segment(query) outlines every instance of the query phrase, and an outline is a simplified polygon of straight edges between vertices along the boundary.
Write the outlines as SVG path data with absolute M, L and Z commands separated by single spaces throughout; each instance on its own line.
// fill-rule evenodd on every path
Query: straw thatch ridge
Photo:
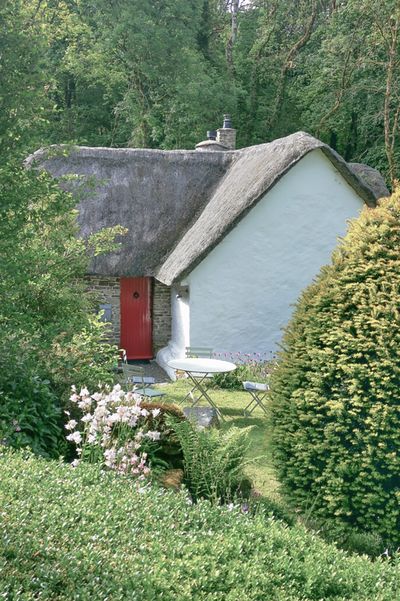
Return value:
M 77 147 L 58 146 L 36 152 L 27 159 L 27 165 L 44 169 L 58 178 L 71 174 L 83 176 L 83 180 L 90 180 L 94 188 L 87 191 L 78 206 L 80 233 L 85 238 L 103 228 L 121 224 L 130 231 L 122 239 L 119 251 L 93 258 L 88 274 L 116 276 L 152 276 L 160 265 L 198 216 L 211 197 L 215 188 L 231 163 L 234 153 L 228 152 L 174 151 Z M 74 184 L 63 183 L 71 189 Z
M 237 157 L 226 174 L 199 218 L 178 244 L 156 274 L 157 279 L 169 285 L 186 276 L 247 213 L 280 179 L 286 173 L 306 155 L 315 149 L 320 149 L 345 179 L 369 206 L 375 206 L 377 197 L 389 194 L 380 174 L 371 168 L 367 168 L 369 174 L 375 173 L 374 182 L 365 182 L 362 176 L 361 169 L 357 169 L 357 173 L 334 151 L 327 145 L 304 132 L 298 132 L 289 136 L 269 143 L 251 147 L 236 151 Z
M 347 164 L 353 173 L 366 184 L 372 189 L 377 199 L 384 197 L 389 195 L 389 191 L 382 176 L 379 171 L 367 165 L 358 163 L 347 163 Z

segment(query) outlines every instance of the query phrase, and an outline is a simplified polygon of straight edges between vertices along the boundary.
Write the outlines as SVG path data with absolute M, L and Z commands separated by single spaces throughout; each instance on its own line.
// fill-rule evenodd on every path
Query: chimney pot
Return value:
M 232 127 L 231 115 L 229 114 L 224 114 L 223 127 L 225 129 L 231 129 Z
M 217 134 L 216 130 L 209 130 L 211 131 L 207 131 L 207 139 L 212 140 L 216 140 Z

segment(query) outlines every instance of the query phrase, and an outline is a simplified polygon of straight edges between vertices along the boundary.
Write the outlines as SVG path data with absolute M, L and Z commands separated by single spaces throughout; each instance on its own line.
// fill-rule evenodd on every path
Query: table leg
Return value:
M 193 378 L 189 372 L 185 372 L 188 376 L 194 383 L 194 385 L 184 398 L 182 402 L 183 404 L 187 401 L 191 403 L 194 407 L 200 399 L 202 395 L 198 398 L 194 398 L 194 394 L 193 393 L 197 390 L 199 390 L 199 384 L 201 385 L 202 381 L 206 379 L 208 374 L 205 374 L 197 379 L 198 380 L 193 380 Z
M 196 404 L 204 397 L 207 402 L 215 409 L 219 417 L 224 421 L 225 419 L 221 412 L 214 402 L 208 394 L 205 386 L 203 386 L 203 382 L 207 379 L 207 374 L 197 379 L 191 372 L 186 372 L 188 376 L 194 385 L 191 391 L 198 390 L 200 394 L 196 399 L 194 403 L 192 403 L 193 407 Z M 184 398 L 186 399 L 188 395 Z

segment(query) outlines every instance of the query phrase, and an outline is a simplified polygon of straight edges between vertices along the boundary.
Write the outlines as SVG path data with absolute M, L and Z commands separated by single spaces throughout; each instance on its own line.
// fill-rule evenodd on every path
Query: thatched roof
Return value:
M 266 144 L 255 146 L 236 151 L 237 157 L 197 221 L 181 240 L 157 273 L 156 277 L 166 284 L 170 284 L 190 272 L 244 216 L 279 180 L 292 167 L 309 152 L 320 149 L 345 179 L 368 205 L 374 206 L 377 198 L 382 195 L 383 189 L 388 194 L 384 181 L 378 172 L 367 167 L 369 173 L 374 172 L 376 182 L 365 182 L 359 169 L 354 170 L 338 154 L 325 144 L 303 132 L 299 132 Z
M 212 196 L 215 189 L 231 162 L 230 152 L 167 151 L 134 149 L 120 149 L 80 147 L 70 149 L 52 147 L 48 150 L 40 150 L 29 157 L 27 164 L 40 166 L 56 177 L 75 174 L 90 178 L 93 189 L 85 193 L 78 206 L 80 233 L 84 238 L 104 228 L 120 224 L 129 229 L 128 234 L 121 238 L 121 246 L 118 251 L 94 258 L 90 266 L 90 274 L 117 276 L 150 276 L 154 274 L 186 230 L 190 227 Z
M 79 205 L 79 221 L 82 235 L 86 236 L 104 227 L 120 224 L 129 229 L 129 234 L 123 239 L 121 249 L 117 252 L 94 259 L 90 270 L 92 274 L 121 276 L 152 275 L 167 285 L 182 278 L 195 267 L 286 172 L 312 150 L 320 149 L 353 188 L 368 205 L 374 206 L 377 198 L 388 193 L 382 177 L 377 171 L 365 166 L 347 164 L 338 154 L 325 144 L 302 131 L 272 142 L 235 151 L 219 152 L 197 151 L 166 151 L 133 149 L 75 148 L 63 156 L 56 152 L 39 151 L 29 158 L 28 163 L 36 162 L 56 177 L 72 173 L 87 176 L 95 176 L 97 183 L 95 189 Z
M 353 172 L 366 184 L 372 189 L 376 197 L 376 198 L 386 197 L 389 193 L 384 180 L 380 172 L 375 169 L 364 164 L 356 163 L 348 163 L 348 165 Z

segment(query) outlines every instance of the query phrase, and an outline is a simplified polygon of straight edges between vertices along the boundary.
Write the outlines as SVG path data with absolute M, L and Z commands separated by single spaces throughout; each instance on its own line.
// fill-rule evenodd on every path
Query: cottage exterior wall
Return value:
M 189 318 L 189 299 L 187 293 L 182 293 L 182 289 L 173 287 L 170 290 L 170 305 L 172 309 L 172 325 L 171 338 L 168 344 L 159 350 L 157 357 L 157 362 L 166 372 L 172 380 L 176 380 L 176 374 L 174 370 L 168 366 L 168 361 L 177 357 L 185 357 L 185 347 L 190 345 L 189 330 L 190 325 Z
M 93 295 L 97 304 L 107 304 L 111 305 L 111 319 L 108 338 L 110 343 L 113 343 L 119 346 L 120 342 L 120 277 L 100 276 L 86 276 L 85 281 L 86 279 L 88 289 Z
M 364 203 L 319 149 L 307 155 L 284 176 L 187 277 L 190 291 L 190 344 L 194 346 L 208 346 L 219 352 L 270 353 L 275 352 L 299 294 L 313 279 L 322 265 L 327 264 L 338 237 L 344 235 L 348 218 L 356 217 Z

